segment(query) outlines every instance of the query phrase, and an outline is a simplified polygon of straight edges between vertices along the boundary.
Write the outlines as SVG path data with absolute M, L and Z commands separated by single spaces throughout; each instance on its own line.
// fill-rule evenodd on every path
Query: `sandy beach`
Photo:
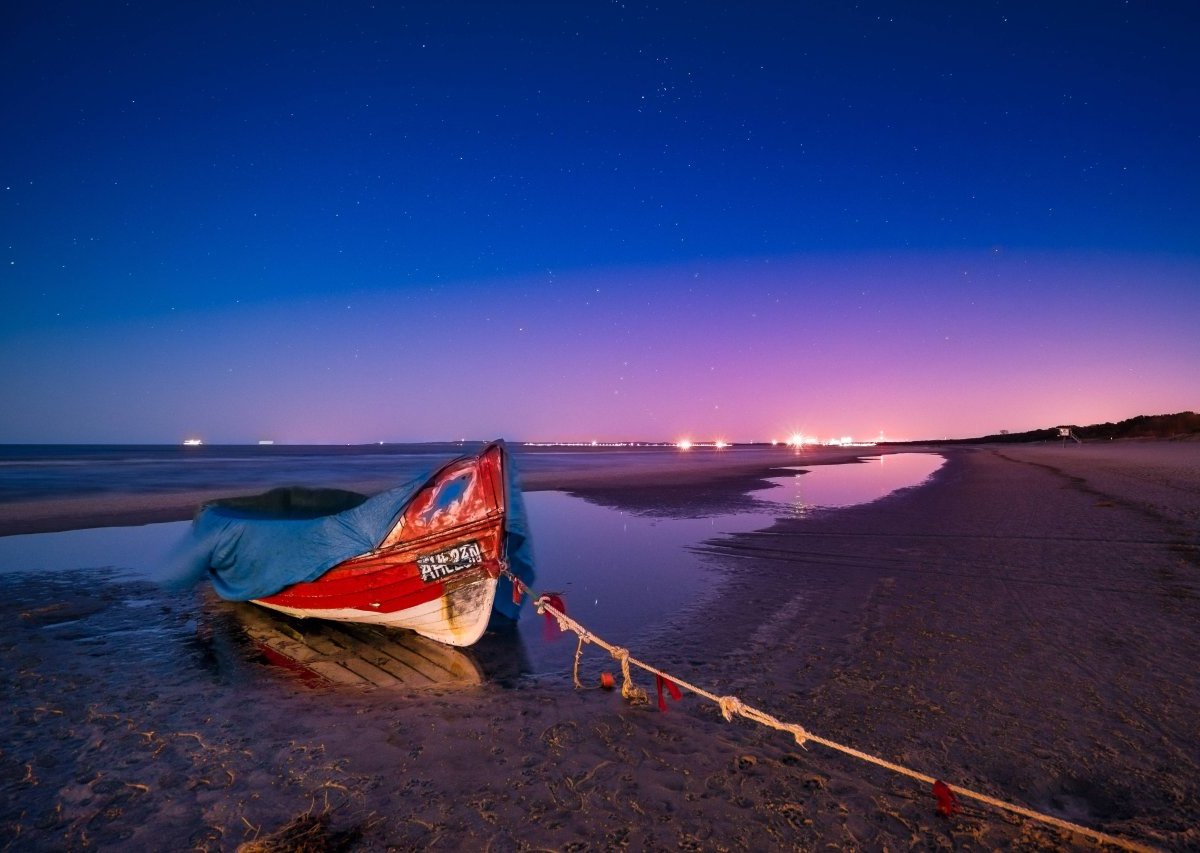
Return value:
M 1104 849 L 1092 841 L 966 800 L 958 814 L 942 817 L 928 786 L 741 719 L 726 723 L 713 704 L 687 693 L 665 713 L 598 689 L 576 690 L 563 678 L 512 681 L 503 677 L 506 640 L 492 637 L 478 653 L 484 684 L 408 691 L 314 687 L 263 668 L 238 638 L 236 609 L 196 590 L 181 593 L 99 572 L 1 576 L 5 617 L 0 634 L 0 845 L 5 849 L 295 849 L 302 834 L 318 849 L 404 850 L 817 849 Z M 702 605 L 663 615 L 650 645 L 630 652 L 717 694 L 731 695 L 812 732 L 944 780 L 1151 847 L 1180 851 L 1200 847 L 1200 441 L 938 447 L 948 461 L 929 483 L 863 506 L 779 521 L 769 529 L 710 541 L 696 549 L 719 580 Z M 557 489 L 632 511 L 683 515 L 736 506 L 780 464 L 766 454 L 704 466 L 687 461 L 650 471 L 542 472 L 525 480 L 526 489 Z M 80 499 L 5 506 L 0 534 L 188 518 L 203 494 L 128 497 L 115 507 Z M 591 647 L 582 661 L 588 687 L 616 663 Z M 565 637 L 558 642 L 566 666 L 576 646 Z

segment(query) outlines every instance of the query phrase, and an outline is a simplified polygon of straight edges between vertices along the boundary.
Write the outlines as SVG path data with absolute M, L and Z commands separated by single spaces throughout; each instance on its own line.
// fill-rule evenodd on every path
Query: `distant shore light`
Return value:
M 692 442 L 688 439 L 683 439 L 676 443 L 677 449 L 684 450 L 689 450 L 692 446 Z

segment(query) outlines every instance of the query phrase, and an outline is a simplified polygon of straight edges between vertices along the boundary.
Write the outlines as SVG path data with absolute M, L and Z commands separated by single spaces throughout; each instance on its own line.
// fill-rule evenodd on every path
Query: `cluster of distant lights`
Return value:
M 564 442 L 537 442 L 529 441 L 523 442 L 523 446 L 530 447 L 604 447 L 608 448 L 639 447 L 668 447 L 677 446 L 676 444 L 667 442 L 604 442 L 592 440 L 594 441 Z
M 709 447 L 717 449 L 724 449 L 730 446 L 728 443 L 720 439 L 710 442 L 695 442 L 685 438 L 675 443 L 675 447 L 681 450 L 690 450 L 694 448 L 698 448 Z
M 773 439 L 771 443 L 774 447 L 781 443 L 797 448 L 802 448 L 806 446 L 854 447 L 861 446 L 875 446 L 876 441 L 856 441 L 850 436 L 831 438 L 823 441 L 814 436 L 808 436 L 797 433 L 790 436 L 784 443 Z M 882 440 L 882 431 L 880 436 Z
M 855 447 L 874 446 L 877 442 L 867 441 L 856 441 L 850 436 L 829 439 L 823 441 L 815 437 L 798 434 L 794 434 L 785 441 L 774 439 L 770 442 L 772 446 L 783 445 L 797 449 L 801 449 L 807 446 L 847 447 Z M 731 445 L 727 442 L 721 439 L 710 442 L 695 442 L 686 438 L 674 443 L 679 450 L 689 450 L 695 448 L 711 447 L 717 449 L 725 449 Z
M 523 442 L 526 447 L 580 447 L 603 448 L 647 447 L 673 447 L 683 451 L 706 448 L 720 450 L 732 447 L 731 443 L 723 439 L 701 441 L 684 438 L 674 442 L 602 442 L 598 441 L 564 442 Z M 875 441 L 855 441 L 851 436 L 845 436 L 823 440 L 797 433 L 782 441 L 774 439 L 769 443 L 773 446 L 781 445 L 798 449 L 810 446 L 839 447 L 869 447 L 877 445 Z

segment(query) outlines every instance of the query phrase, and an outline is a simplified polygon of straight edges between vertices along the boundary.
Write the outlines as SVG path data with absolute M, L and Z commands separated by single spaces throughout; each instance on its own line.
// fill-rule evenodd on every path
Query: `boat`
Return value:
M 276 489 L 262 495 L 220 500 L 204 505 L 194 520 L 186 559 L 207 572 L 219 596 L 228 600 L 246 601 L 293 616 L 405 628 L 451 646 L 469 646 L 479 640 L 491 622 L 516 622 L 522 594 L 514 594 L 512 577 L 527 587 L 534 577 L 521 494 L 504 443 L 489 443 L 476 454 L 460 457 L 404 485 L 371 498 L 336 489 Z

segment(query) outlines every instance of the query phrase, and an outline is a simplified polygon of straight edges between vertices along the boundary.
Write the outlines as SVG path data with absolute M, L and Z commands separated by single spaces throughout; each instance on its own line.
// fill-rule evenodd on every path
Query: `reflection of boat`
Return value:
M 305 679 L 331 684 L 388 687 L 418 687 L 480 684 L 484 680 L 479 666 L 467 653 L 427 639 L 410 631 L 391 631 L 381 626 L 350 623 L 339 624 L 320 620 L 297 620 L 244 604 L 237 604 L 235 613 L 245 633 L 269 662 L 296 673 Z
M 460 647 L 475 643 L 484 632 L 495 610 L 511 620 L 520 615 L 509 580 L 500 575 L 505 568 L 528 585 L 533 579 L 521 499 L 503 442 L 486 445 L 477 455 L 455 459 L 432 474 L 372 498 L 334 490 L 278 489 L 253 498 L 237 498 L 206 504 L 192 525 L 197 546 L 190 556 L 208 569 L 218 594 L 229 600 L 249 600 L 291 615 L 409 628 L 427 637 Z

